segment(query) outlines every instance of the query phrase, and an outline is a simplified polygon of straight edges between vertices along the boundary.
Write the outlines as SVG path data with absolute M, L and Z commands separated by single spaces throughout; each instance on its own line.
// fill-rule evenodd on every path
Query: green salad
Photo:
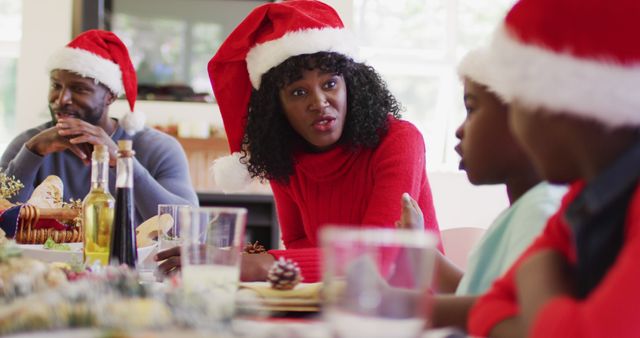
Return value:
M 47 249 L 52 250 L 71 251 L 71 247 L 67 244 L 60 243 L 56 243 L 51 237 L 49 237 L 44 244 L 44 248 Z

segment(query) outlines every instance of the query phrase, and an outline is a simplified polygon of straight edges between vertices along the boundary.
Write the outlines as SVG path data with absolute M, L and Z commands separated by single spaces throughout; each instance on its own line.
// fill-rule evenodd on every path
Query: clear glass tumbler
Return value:
M 323 250 L 323 275 L 325 302 L 324 315 L 336 337 L 344 338 L 357 337 L 381 338 L 386 337 L 418 337 L 427 324 L 429 297 L 435 259 L 437 239 L 433 234 L 420 230 L 376 228 L 353 228 L 342 226 L 328 226 L 321 231 L 321 242 Z

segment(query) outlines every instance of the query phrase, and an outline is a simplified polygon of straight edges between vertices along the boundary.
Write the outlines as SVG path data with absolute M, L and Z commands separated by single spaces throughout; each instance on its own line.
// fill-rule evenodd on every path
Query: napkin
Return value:
M 252 291 L 262 298 L 272 298 L 299 299 L 319 301 L 320 299 L 320 293 L 322 286 L 322 282 L 314 283 L 301 283 L 291 290 L 278 290 L 271 288 L 270 283 L 266 282 L 245 282 L 240 284 L 240 290 L 248 290 Z

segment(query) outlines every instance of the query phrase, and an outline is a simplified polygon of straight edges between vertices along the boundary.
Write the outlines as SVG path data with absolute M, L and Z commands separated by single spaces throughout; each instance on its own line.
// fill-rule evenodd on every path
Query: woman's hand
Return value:
M 424 229 L 424 217 L 422 212 L 418 204 L 407 192 L 402 195 L 401 202 L 402 208 L 401 219 L 395 223 L 397 228 L 412 229 Z
M 241 274 L 240 279 L 243 281 L 265 281 L 267 277 L 268 271 L 275 261 L 275 258 L 271 255 L 266 253 L 258 254 L 249 254 L 243 253 L 241 263 Z M 159 262 L 158 269 L 159 274 L 163 277 L 172 275 L 180 271 L 181 268 L 180 247 L 176 247 L 158 252 L 154 258 L 155 262 Z
M 171 275 L 177 273 L 181 268 L 180 248 L 181 247 L 177 246 L 172 248 L 158 252 L 154 258 L 155 262 L 161 262 L 158 266 L 158 271 L 162 277 Z

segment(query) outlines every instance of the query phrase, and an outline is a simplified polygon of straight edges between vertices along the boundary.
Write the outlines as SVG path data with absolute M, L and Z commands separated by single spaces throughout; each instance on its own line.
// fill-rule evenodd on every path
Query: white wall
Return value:
M 22 34 L 20 57 L 18 61 L 17 78 L 16 128 L 21 131 L 43 122 L 49 119 L 49 113 L 47 107 L 47 97 L 49 82 L 49 77 L 45 70 L 48 58 L 55 50 L 64 46 L 69 42 L 72 34 L 72 0 L 22 0 L 23 11 Z
M 222 119 L 218 106 L 212 103 L 146 101 L 140 100 L 135 103 L 135 109 L 136 113 L 144 113 L 146 118 L 147 124 L 151 126 L 156 125 L 166 126 L 167 125 L 178 125 L 179 129 L 179 135 L 185 137 L 207 137 L 210 127 L 214 127 L 220 131 L 224 130 Z M 129 111 L 128 102 L 123 99 L 119 99 L 110 106 L 110 116 L 118 118 Z
M 487 228 L 501 211 L 508 207 L 509 203 L 504 185 L 484 186 L 472 186 L 463 172 L 447 172 L 437 171 L 428 173 L 438 220 L 441 229 L 470 226 Z

